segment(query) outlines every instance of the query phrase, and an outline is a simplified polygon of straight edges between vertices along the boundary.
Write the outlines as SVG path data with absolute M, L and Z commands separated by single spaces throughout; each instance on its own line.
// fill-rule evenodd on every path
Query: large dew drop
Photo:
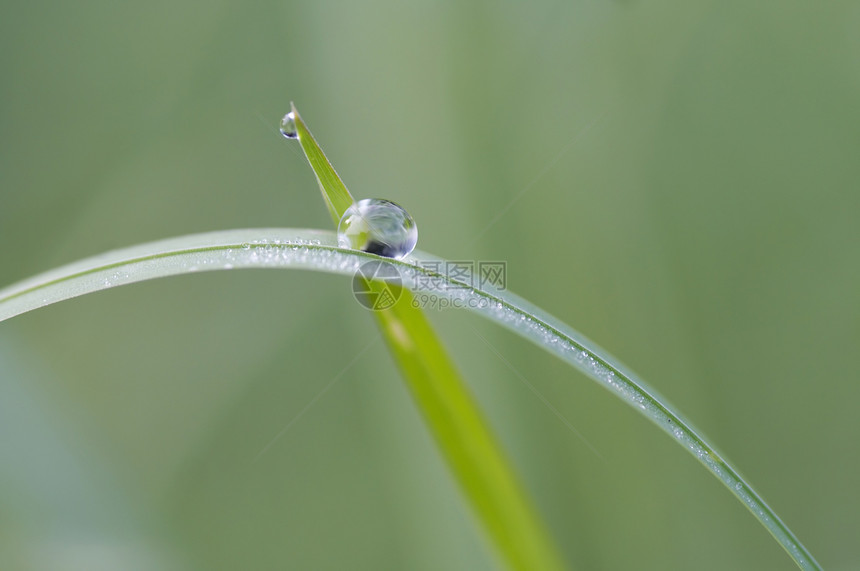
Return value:
M 280 131 L 283 136 L 289 139 L 297 139 L 298 137 L 295 121 L 295 117 L 294 112 L 291 111 L 282 118 L 280 126 Z
M 413 219 L 406 210 L 391 201 L 380 199 L 365 199 L 357 202 L 348 208 L 340 220 L 338 228 L 338 242 L 341 247 L 355 249 L 399 260 L 412 252 L 417 242 L 417 227 Z

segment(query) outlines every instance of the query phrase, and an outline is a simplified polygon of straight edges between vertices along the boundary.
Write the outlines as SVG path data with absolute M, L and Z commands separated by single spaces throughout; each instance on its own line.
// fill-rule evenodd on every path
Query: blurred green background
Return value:
M 226 228 L 286 226 L 330 228 L 311 172 L 296 146 L 277 135 L 277 123 L 293 100 L 355 196 L 395 199 L 413 213 L 420 230 L 419 248 L 450 259 L 507 261 L 509 288 L 563 319 L 615 354 L 672 401 L 734 462 L 828 569 L 857 569 L 860 510 L 858 343 L 860 339 L 860 4 L 787 1 L 421 2 L 61 2 L 48 0 L 0 6 L 0 286 L 104 250 L 176 235 Z M 301 272 L 246 271 L 203 274 L 133 285 L 65 302 L 0 324 L 0 568 L 19 569 L 494 569 L 497 563 L 442 463 L 367 313 L 351 298 L 349 278 Z M 432 316 L 572 566 L 581 569 L 791 569 L 793 564 L 755 519 L 684 450 L 613 396 L 543 351 L 473 316 L 447 310 Z M 587 439 L 597 455 L 546 408 L 474 333 L 485 336 Z

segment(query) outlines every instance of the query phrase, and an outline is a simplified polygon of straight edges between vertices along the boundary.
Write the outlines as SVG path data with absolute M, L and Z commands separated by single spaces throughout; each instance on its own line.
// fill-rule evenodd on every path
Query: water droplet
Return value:
M 289 139 L 297 139 L 298 137 L 295 121 L 295 117 L 294 112 L 291 111 L 282 118 L 280 126 L 280 131 L 283 136 Z
M 417 242 L 417 228 L 413 219 L 406 210 L 391 201 L 380 199 L 365 199 L 357 202 L 348 208 L 339 222 L 338 231 L 338 244 L 342 247 L 360 250 L 386 257 L 397 259 L 403 258 L 413 250 Z

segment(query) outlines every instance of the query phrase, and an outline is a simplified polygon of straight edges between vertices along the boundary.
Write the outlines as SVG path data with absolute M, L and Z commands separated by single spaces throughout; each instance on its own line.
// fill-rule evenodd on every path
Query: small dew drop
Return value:
M 393 202 L 382 199 L 365 199 L 357 202 L 348 208 L 339 222 L 338 231 L 338 243 L 341 247 L 355 249 L 389 258 L 400 259 L 412 252 L 417 242 L 417 227 L 413 219 L 406 210 Z
M 292 139 L 297 139 L 298 137 L 295 121 L 295 117 L 294 112 L 291 111 L 282 118 L 280 125 L 280 132 L 285 138 Z

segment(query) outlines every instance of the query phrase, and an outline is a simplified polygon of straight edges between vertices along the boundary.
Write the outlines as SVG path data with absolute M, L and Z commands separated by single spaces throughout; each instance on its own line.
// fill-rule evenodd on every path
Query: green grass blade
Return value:
M 409 290 L 404 290 L 393 307 L 376 313 L 382 331 L 405 379 L 449 466 L 503 558 L 512 569 L 563 569 L 561 563 L 548 539 L 548 535 L 527 499 L 519 482 L 444 348 L 421 310 L 412 306 L 414 299 Z
M 325 202 L 336 228 L 345 211 L 355 202 L 353 198 L 301 118 L 295 106 L 291 104 L 291 111 L 294 117 L 298 140 L 312 169 L 315 174 Z
M 334 233 L 314 230 L 270 229 L 245 229 L 210 232 L 151 242 L 108 252 L 47 271 L 0 290 L 0 321 L 54 303 L 101 290 L 161 277 L 221 269 L 293 267 L 335 272 L 356 271 L 358 262 L 355 258 L 345 258 L 331 251 L 321 257 L 316 249 L 311 256 L 307 248 L 325 243 L 330 250 L 335 243 Z
M 384 338 L 444 458 L 501 557 L 511 569 L 562 569 L 560 559 L 508 461 L 505 457 L 460 375 L 421 309 L 412 303 L 411 293 L 401 291 L 396 305 L 373 313 Z M 353 202 L 352 197 L 302 120 L 296 108 L 292 106 L 298 139 L 316 176 L 336 228 L 341 217 Z M 365 286 L 380 291 L 386 284 L 364 280 Z
M 108 288 L 154 278 L 210 270 L 249 268 L 286 268 L 309 269 L 352 276 L 364 262 L 382 259 L 372 254 L 337 248 L 335 233 L 313 230 L 253 229 L 207 233 L 144 244 L 94 257 L 53 270 L 0 290 L 0 321 L 55 302 Z M 622 366 L 619 362 L 564 323 L 509 292 L 495 291 L 430 271 L 420 261 L 444 261 L 417 251 L 413 257 L 402 261 L 386 260 L 399 268 L 405 289 L 417 290 L 428 278 L 434 281 L 434 294 L 451 301 L 450 307 L 468 308 L 531 341 L 575 367 L 652 421 L 692 454 L 734 494 L 770 532 L 802 569 L 819 570 L 820 566 L 806 548 L 746 481 L 675 411 L 653 390 Z

